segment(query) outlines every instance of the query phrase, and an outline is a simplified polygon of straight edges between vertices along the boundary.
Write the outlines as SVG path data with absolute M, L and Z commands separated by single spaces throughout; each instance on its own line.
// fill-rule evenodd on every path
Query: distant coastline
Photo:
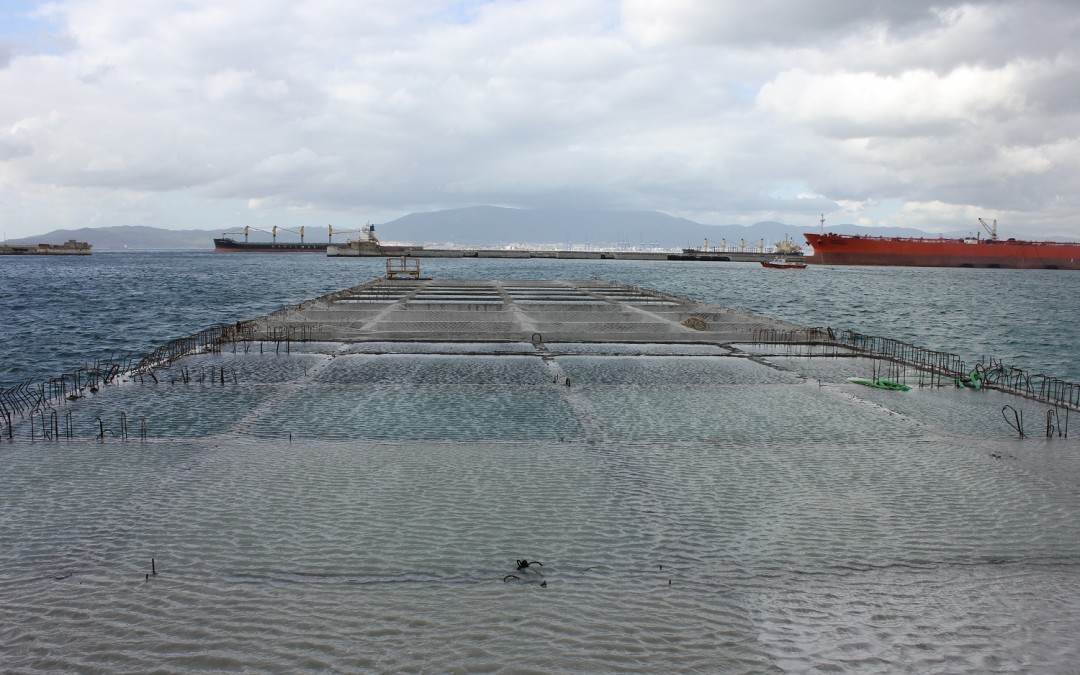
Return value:
M 604 250 L 647 251 L 715 248 L 728 250 L 772 246 L 786 238 L 801 242 L 803 232 L 818 232 L 819 223 L 793 224 L 761 222 L 750 225 L 708 225 L 654 211 L 626 211 L 523 209 L 482 206 L 411 214 L 378 225 L 379 236 L 387 243 L 445 249 L 467 249 Z M 90 243 L 96 251 L 214 250 L 214 239 L 237 226 L 229 222 L 214 228 L 176 230 L 147 226 L 114 226 L 58 230 L 39 235 L 6 241 L 7 245 L 34 245 L 74 239 Z M 912 237 L 962 237 L 969 233 L 965 231 L 936 233 L 909 228 L 880 228 L 837 224 L 827 226 L 834 233 Z M 328 239 L 328 225 L 307 224 L 306 243 L 344 243 L 337 234 L 359 226 L 355 223 L 335 224 L 333 241 Z M 282 242 L 300 241 L 299 237 L 283 226 L 275 241 Z M 255 232 L 250 241 L 273 241 L 270 236 Z M 1034 234 L 1009 234 L 1021 238 L 1035 238 Z M 1069 239 L 1061 237 L 1038 237 L 1050 239 Z M 1003 237 L 1009 228 L 1002 226 Z

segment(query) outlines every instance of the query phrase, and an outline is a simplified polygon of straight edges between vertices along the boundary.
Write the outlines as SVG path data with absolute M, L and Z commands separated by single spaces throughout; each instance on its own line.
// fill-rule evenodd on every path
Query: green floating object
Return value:
M 970 388 L 976 390 L 981 389 L 982 374 L 977 370 L 972 370 L 968 376 L 962 376 L 955 379 L 956 388 Z
M 911 389 L 910 386 L 886 379 L 881 377 L 874 379 L 851 377 L 847 377 L 846 381 L 857 384 L 881 389 L 897 391 L 907 391 Z

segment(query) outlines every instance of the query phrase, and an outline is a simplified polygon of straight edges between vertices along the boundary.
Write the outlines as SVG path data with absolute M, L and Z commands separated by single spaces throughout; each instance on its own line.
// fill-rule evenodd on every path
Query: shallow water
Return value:
M 1080 658 L 1080 449 L 1075 438 L 1043 435 L 1046 407 L 994 393 L 923 385 L 908 392 L 877 391 L 845 382 L 881 366 L 870 361 L 739 345 L 548 344 L 543 356 L 523 337 L 504 344 L 311 343 L 280 353 L 255 349 L 187 357 L 168 368 L 63 406 L 35 420 L 16 420 L 15 441 L 0 437 L 0 663 L 3 671 L 196 672 L 212 670 L 545 671 L 1064 672 Z M 438 278 L 588 278 L 596 275 L 812 325 L 851 328 L 968 355 L 993 353 L 1032 369 L 1079 381 L 1075 351 L 1080 275 L 1048 271 L 815 268 L 802 275 L 766 274 L 756 266 L 599 261 L 432 261 L 424 269 Z M 0 270 L 13 301 L 0 310 L 0 383 L 43 378 L 101 359 L 143 354 L 169 339 L 368 281 L 383 262 L 281 257 L 162 254 L 98 254 L 87 260 L 18 259 Z M 1021 441 L 1000 412 L 1007 402 L 1024 413 L 1029 437 Z M 524 557 L 544 563 L 522 573 L 513 562 Z
M 6 457 L 23 472 L 26 462 L 50 487 L 27 490 L 6 523 L 22 532 L 17 543 L 5 539 L 2 633 L 7 669 L 198 670 L 242 667 L 261 670 L 619 670 L 648 673 L 660 669 L 760 672 L 774 669 L 894 672 L 898 670 L 1056 670 L 1074 663 L 1080 605 L 1075 488 L 1054 490 L 1014 466 L 931 439 L 914 442 L 804 444 L 796 452 L 746 440 L 728 444 L 416 443 L 245 442 L 98 446 L 81 444 L 44 449 L 56 470 L 41 475 L 42 448 L 32 458 Z M 513 568 L 521 555 L 544 563 L 528 575 Z M 101 485 L 130 484 L 122 495 Z M 151 556 L 159 573 L 146 581 Z
M 1080 446 L 1071 438 L 1018 438 L 999 416 L 1001 400 L 1010 400 L 1037 419 L 1036 406 L 990 392 L 927 387 L 888 393 L 843 382 L 873 364 L 860 359 L 757 355 L 690 345 L 552 345 L 545 357 L 523 342 L 501 357 L 464 344 L 430 345 L 413 355 L 322 342 L 287 354 L 230 352 L 187 357 L 150 379 L 107 388 L 70 406 L 77 440 L 0 442 L 5 475 L 0 492 L 0 649 L 7 672 L 63 670 L 196 672 L 209 670 L 592 671 L 1061 672 L 1080 659 Z M 119 438 L 118 412 L 126 411 L 132 433 Z M 526 571 L 514 569 L 519 557 L 542 562 Z M 98 442 L 98 416 L 110 432 Z M 145 417 L 147 441 L 136 431 Z

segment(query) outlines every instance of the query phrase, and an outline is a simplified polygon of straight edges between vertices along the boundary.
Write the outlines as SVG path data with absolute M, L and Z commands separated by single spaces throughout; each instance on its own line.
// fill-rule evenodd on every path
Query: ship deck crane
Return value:
M 328 241 L 332 243 L 333 241 L 333 237 L 335 233 L 347 235 L 357 233 L 360 231 L 356 229 L 351 229 L 337 228 L 336 231 L 334 227 L 331 223 L 328 227 Z
M 249 241 L 250 231 L 256 231 L 272 235 L 272 241 L 276 242 L 278 230 L 299 234 L 301 243 L 304 241 L 305 229 L 304 225 L 297 230 L 281 227 L 275 225 L 271 230 L 267 230 L 246 225 L 242 231 L 227 232 L 223 232 L 223 236 L 236 235 L 243 234 L 245 244 Z
M 306 226 L 301 226 L 298 230 L 274 225 L 270 230 L 245 225 L 244 230 L 223 232 L 223 236 L 227 237 L 231 235 L 243 235 L 245 244 L 249 241 L 250 233 L 254 231 L 271 235 L 272 241 L 276 243 L 278 231 L 299 235 L 301 244 L 305 240 Z M 359 229 L 335 229 L 331 223 L 328 227 L 328 241 L 332 243 L 334 234 L 344 235 L 357 234 L 362 236 L 364 240 L 378 242 L 378 240 L 374 235 L 374 225 L 369 224 Z
M 994 220 L 992 225 L 988 225 L 982 217 L 978 218 L 978 219 L 983 228 L 990 234 L 991 241 L 997 241 L 998 238 L 996 226 L 997 227 L 996 219 Z

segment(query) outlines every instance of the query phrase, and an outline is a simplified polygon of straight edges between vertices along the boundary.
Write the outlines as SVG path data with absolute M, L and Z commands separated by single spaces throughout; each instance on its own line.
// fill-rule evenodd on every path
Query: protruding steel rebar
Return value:
M 1002 414 L 1007 423 L 1018 432 L 1020 438 L 1024 438 L 1025 434 L 1023 428 L 1023 412 L 1017 410 L 1010 405 L 1005 405 L 1002 409 Z M 1013 419 L 1011 420 L 1006 412 L 1009 409 L 1012 413 Z

